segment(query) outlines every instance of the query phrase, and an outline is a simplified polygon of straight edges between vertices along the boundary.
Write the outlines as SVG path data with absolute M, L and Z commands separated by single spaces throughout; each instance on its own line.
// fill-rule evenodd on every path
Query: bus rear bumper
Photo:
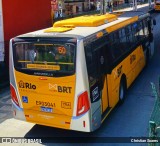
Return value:
M 87 132 L 91 132 L 90 119 L 89 121 L 90 117 L 90 111 L 88 111 L 88 112 L 80 116 L 73 116 L 71 120 L 71 122 L 70 129 L 73 130 Z
M 86 113 L 80 116 L 74 117 L 72 117 L 71 124 L 70 129 L 71 127 L 71 130 L 81 131 L 86 132 L 90 132 L 94 131 L 100 127 L 101 123 L 101 110 L 99 107 L 97 111 L 96 109 L 96 111 L 91 117 L 91 114 L 89 110 L 87 113 Z
M 26 121 L 26 120 L 23 109 L 19 107 L 12 101 L 12 105 L 13 117 L 16 119 L 23 120 L 21 121 Z
M 27 115 L 31 115 L 32 112 L 33 117 L 35 117 L 37 115 L 43 115 L 41 114 L 36 113 L 38 112 L 32 111 L 30 114 L 26 111 L 23 110 L 25 109 L 18 107 L 12 100 L 12 104 L 13 116 L 14 118 L 20 120 L 29 122 L 41 125 L 49 126 L 54 127 L 65 129 L 78 131 L 85 132 L 91 132 L 98 128 L 100 125 L 98 124 L 96 128 L 93 129 L 92 123 L 91 123 L 92 121 L 90 119 L 90 111 L 89 111 L 86 113 L 80 116 L 76 116 L 70 117 L 67 116 L 70 121 L 67 127 L 63 125 L 64 126 L 56 124 L 51 122 L 51 124 L 47 119 L 43 119 L 46 121 L 42 121 L 42 119 L 36 120 L 32 118 L 28 118 L 32 116 L 30 116 L 26 118 L 25 115 L 27 112 Z M 59 114 L 58 117 L 62 120 L 66 119 L 66 117 L 61 117 Z M 54 121 L 57 121 L 56 118 L 58 116 L 54 115 L 53 115 L 55 119 Z M 64 121 L 63 123 L 65 123 Z M 47 115 L 46 116 L 47 118 Z M 48 116 L 49 118 L 49 115 Z

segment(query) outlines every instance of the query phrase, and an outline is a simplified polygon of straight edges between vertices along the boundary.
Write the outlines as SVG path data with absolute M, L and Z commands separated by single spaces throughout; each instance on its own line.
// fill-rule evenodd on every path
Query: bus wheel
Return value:
M 119 102 L 121 105 L 124 101 L 126 94 L 126 89 L 127 91 L 126 86 L 126 81 L 124 77 L 121 79 L 119 90 Z

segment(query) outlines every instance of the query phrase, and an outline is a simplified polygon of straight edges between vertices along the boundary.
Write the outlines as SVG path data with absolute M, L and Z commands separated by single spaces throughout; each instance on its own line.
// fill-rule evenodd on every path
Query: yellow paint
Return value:
M 48 70 L 60 70 L 60 66 L 58 65 L 50 65 L 36 64 L 27 64 L 27 68 L 33 69 L 32 68 L 36 69 L 40 69 L 45 70 L 43 69 Z
M 107 108 L 109 103 L 108 102 L 107 88 L 107 85 L 106 78 L 105 76 L 104 88 L 103 86 L 102 95 L 102 112 L 104 112 Z
M 125 26 L 134 22 L 138 21 L 138 16 L 136 16 L 134 17 L 129 19 L 125 21 L 120 22 L 117 24 L 115 24 L 106 28 L 106 31 L 109 33 L 119 29 Z
M 109 102 L 109 107 L 112 107 L 113 108 L 117 103 L 119 99 L 118 92 L 117 94 L 116 90 L 118 87 L 118 83 L 120 79 L 118 77 L 115 81 L 114 76 L 114 74 L 113 71 L 111 75 L 107 75 L 108 86 L 108 90 Z
M 70 65 L 74 65 L 74 63 L 70 63 L 62 62 L 58 62 L 58 64 L 61 64 L 66 65 L 64 64 Z M 32 62 L 30 60 L 26 61 L 27 60 L 20 60 L 22 61 L 17 61 L 22 63 L 25 62 Z M 43 63 L 42 66 L 44 63 L 44 61 L 34 61 L 34 63 Z M 57 64 L 57 62 L 45 62 L 48 64 Z
M 106 14 L 104 15 L 87 15 L 73 18 L 59 21 L 54 23 L 53 28 L 59 27 L 63 27 L 67 25 L 72 25 L 72 27 L 78 27 L 76 26 L 87 27 L 94 27 L 105 24 L 106 23 L 113 21 L 117 19 L 117 16 L 113 14 Z
M 139 46 L 121 62 L 112 70 L 111 74 L 107 74 L 108 92 L 108 97 L 105 88 L 107 89 L 107 87 L 105 85 L 102 94 L 102 99 L 103 103 L 102 104 L 103 108 L 101 109 L 105 109 L 108 104 L 108 101 L 104 99 L 108 99 L 106 97 L 110 98 L 109 99 L 109 107 L 113 109 L 118 102 L 119 100 L 119 92 L 121 77 L 123 74 L 126 75 L 127 85 L 127 89 L 131 84 L 133 82 L 144 67 L 145 65 L 145 58 L 142 46 Z M 118 72 L 117 72 L 119 68 L 121 68 L 121 72 L 119 75 Z M 106 113 L 108 114 L 104 117 L 106 118 L 109 113 Z M 104 118 L 102 121 L 103 122 Z M 105 81 L 106 83 L 106 80 Z M 104 113 L 104 110 L 103 111 Z
M 96 35 L 97 38 L 99 38 L 103 36 L 103 32 L 98 32 Z
M 61 128 L 61 127 L 65 128 L 69 128 L 69 124 L 64 124 L 64 120 L 65 122 L 69 122 L 71 121 L 71 117 L 73 113 L 74 98 L 75 90 L 75 81 L 76 76 L 75 75 L 63 77 L 56 77 L 58 78 L 52 77 L 45 77 L 43 80 L 42 76 L 35 76 L 29 75 L 15 71 L 16 79 L 17 86 L 24 111 L 25 116 L 26 115 L 30 115 L 25 119 L 29 122 L 33 122 L 42 124 Z M 44 107 L 52 108 L 52 113 L 42 112 L 41 109 L 42 105 Z M 24 96 L 28 98 L 28 103 L 23 102 L 22 96 Z M 61 92 L 63 88 L 65 92 Z M 27 84 L 30 87 L 26 87 Z
M 60 32 L 65 32 L 71 30 L 72 30 L 72 28 L 62 27 L 57 27 L 55 28 L 54 27 L 44 30 L 45 33 Z
M 23 63 L 27 62 L 25 63 L 32 62 L 30 60 L 26 61 L 28 60 L 21 60 L 17 62 Z

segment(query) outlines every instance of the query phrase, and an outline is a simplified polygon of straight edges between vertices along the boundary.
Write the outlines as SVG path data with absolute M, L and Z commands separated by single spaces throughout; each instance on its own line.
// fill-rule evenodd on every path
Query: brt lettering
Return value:
M 68 93 L 72 93 L 71 92 L 72 87 L 59 86 L 58 87 L 58 92 Z

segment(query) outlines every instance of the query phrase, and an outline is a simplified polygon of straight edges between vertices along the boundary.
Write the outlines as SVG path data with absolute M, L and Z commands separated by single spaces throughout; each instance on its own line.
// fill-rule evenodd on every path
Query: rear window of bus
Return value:
M 76 45 L 75 43 L 61 42 L 46 42 L 48 43 L 41 42 L 37 43 L 31 42 L 15 42 L 13 46 L 14 65 L 15 69 L 20 71 L 23 72 L 36 74 L 38 75 L 37 71 L 39 71 L 39 73 L 44 72 L 49 72 L 54 74 L 55 73 L 61 75 L 69 74 L 73 74 L 75 70 L 75 53 Z

